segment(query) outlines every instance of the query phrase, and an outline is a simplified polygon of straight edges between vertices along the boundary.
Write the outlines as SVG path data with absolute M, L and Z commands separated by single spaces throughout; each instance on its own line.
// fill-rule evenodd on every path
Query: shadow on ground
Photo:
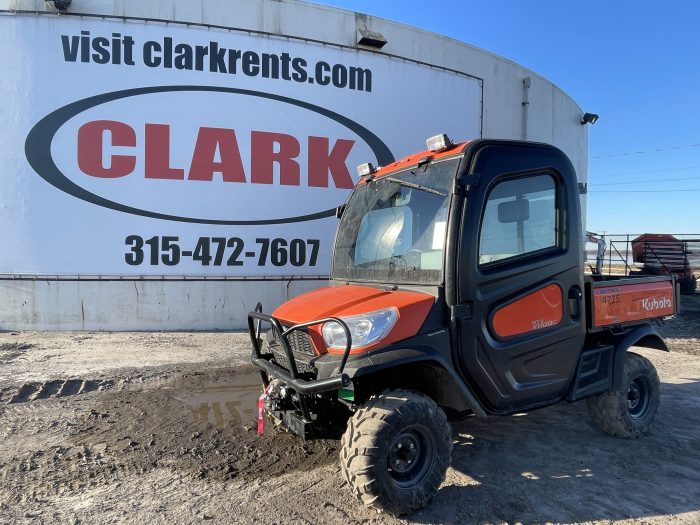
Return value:
M 453 454 L 453 471 L 431 506 L 409 517 L 413 523 L 492 523 L 494 516 L 506 522 L 538 523 L 549 522 L 572 523 L 595 520 L 615 520 L 677 514 L 700 510 L 700 380 L 694 378 L 683 384 L 663 384 L 661 409 L 652 434 L 635 440 L 624 440 L 604 435 L 590 425 L 585 402 L 572 405 L 562 404 L 524 415 L 505 418 L 473 419 L 454 425 L 455 447 Z

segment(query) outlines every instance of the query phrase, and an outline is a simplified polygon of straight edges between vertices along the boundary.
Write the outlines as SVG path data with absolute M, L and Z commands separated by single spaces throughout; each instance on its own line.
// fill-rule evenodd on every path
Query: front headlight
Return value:
M 398 319 L 398 310 L 393 307 L 354 316 L 340 317 L 348 326 L 351 336 L 352 344 L 351 348 L 365 347 L 382 339 L 388 335 Z M 343 328 L 337 322 L 328 322 L 323 325 L 322 332 L 327 348 L 335 348 L 344 349 L 347 341 Z

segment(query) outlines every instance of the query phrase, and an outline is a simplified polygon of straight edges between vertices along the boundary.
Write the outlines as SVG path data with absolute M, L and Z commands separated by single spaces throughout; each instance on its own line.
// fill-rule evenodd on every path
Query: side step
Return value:
M 605 345 L 586 350 L 580 356 L 575 379 L 571 390 L 565 399 L 571 402 L 609 390 L 612 385 L 612 380 L 614 347 L 611 345 Z

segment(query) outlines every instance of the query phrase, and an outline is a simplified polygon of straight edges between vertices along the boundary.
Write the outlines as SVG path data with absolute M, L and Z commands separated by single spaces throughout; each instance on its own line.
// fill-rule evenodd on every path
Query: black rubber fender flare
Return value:
M 396 348 L 376 353 L 364 359 L 349 362 L 345 371 L 353 380 L 357 379 L 392 369 L 397 369 L 409 365 L 436 365 L 441 368 L 457 391 L 475 415 L 483 417 L 487 416 L 487 412 L 469 387 L 456 372 L 451 363 L 440 354 L 424 347 Z
M 625 356 L 628 350 L 633 346 L 637 346 L 669 352 L 667 345 L 654 327 L 649 325 L 635 327 L 619 341 L 615 346 L 613 362 L 613 374 L 612 389 L 615 390 L 622 388 L 622 382 Z

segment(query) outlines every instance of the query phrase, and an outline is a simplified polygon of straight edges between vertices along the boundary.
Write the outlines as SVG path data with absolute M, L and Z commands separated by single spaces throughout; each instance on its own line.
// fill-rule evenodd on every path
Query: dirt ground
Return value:
M 662 382 L 662 406 L 653 434 L 630 442 L 606 436 L 590 426 L 585 403 L 561 404 L 525 415 L 504 418 L 472 419 L 454 424 L 453 465 L 435 500 L 428 507 L 403 519 L 374 513 L 358 505 L 344 485 L 337 466 L 338 442 L 331 441 L 302 442 L 292 436 L 271 431 L 259 438 L 253 430 L 260 375 L 249 365 L 248 335 L 239 333 L 0 333 L 0 523 L 242 523 L 289 524 L 426 523 L 575 523 L 700 524 L 700 296 L 684 297 L 684 314 L 662 328 L 673 352 L 639 351 L 656 363 Z

